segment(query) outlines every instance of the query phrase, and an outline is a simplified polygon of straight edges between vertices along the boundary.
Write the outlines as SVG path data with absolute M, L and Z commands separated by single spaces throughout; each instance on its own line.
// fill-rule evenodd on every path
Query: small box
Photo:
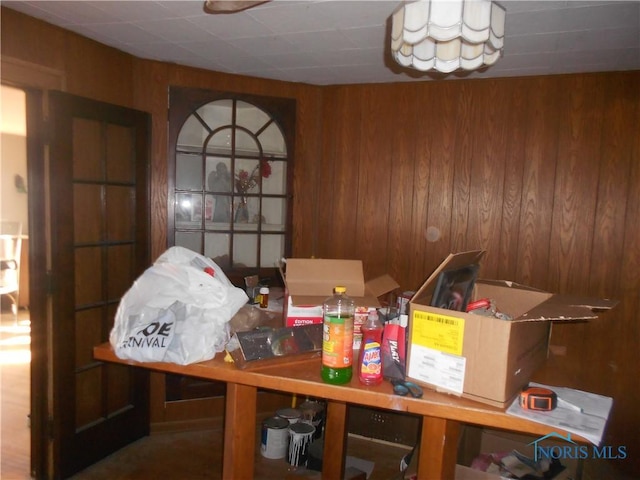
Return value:
M 322 325 L 306 325 L 299 328 L 282 327 L 278 328 L 262 328 L 246 331 L 236 332 L 226 346 L 226 350 L 233 360 L 237 368 L 243 369 L 255 366 L 259 368 L 264 365 L 283 364 L 320 356 L 322 349 Z
M 546 360 L 551 321 L 572 321 L 598 318 L 595 312 L 614 308 L 616 301 L 557 295 L 508 281 L 475 280 L 470 301 L 487 298 L 494 302 L 498 310 L 510 316 L 510 320 L 433 307 L 431 301 L 441 272 L 459 270 L 469 265 L 479 265 L 485 251 L 473 251 L 449 255 L 420 288 L 410 301 L 409 334 L 409 345 L 406 376 L 421 384 L 499 407 L 505 407 L 527 383 L 534 372 Z
M 362 261 L 358 260 L 326 259 L 308 259 L 292 258 L 286 260 L 286 268 L 280 270 L 285 286 L 284 311 L 283 312 L 286 327 L 322 323 L 322 305 L 325 299 L 332 295 L 334 287 L 340 285 L 346 287 L 346 295 L 353 299 L 357 307 L 370 307 L 375 308 L 380 306 L 379 297 L 391 292 L 399 287 L 396 281 L 388 275 L 383 275 L 365 282 L 364 278 Z
M 495 430 L 487 429 L 483 429 L 481 438 L 480 453 L 491 454 L 491 453 L 508 452 L 515 450 L 524 455 L 530 458 L 535 458 L 535 451 L 534 442 L 539 441 L 539 437 Z M 568 457 L 561 459 L 561 463 L 565 468 L 563 471 L 552 477 L 555 480 L 580 478 L 582 470 L 582 460 L 578 458 L 572 458 Z M 541 445 L 549 448 L 554 447 L 562 448 L 568 445 L 566 442 L 557 441 L 552 438 L 548 438 L 541 441 Z
M 535 447 L 536 443 L 548 448 L 553 447 L 564 448 L 568 444 L 562 440 L 548 436 L 541 441 L 540 437 L 468 425 L 464 425 L 461 431 L 457 462 L 461 465 L 470 466 L 475 464 L 477 468 L 485 464 L 481 456 L 495 455 L 499 458 L 515 451 L 535 461 Z M 578 479 L 582 478 L 583 463 L 582 459 L 567 456 L 567 458 L 559 458 L 559 463 L 564 469 L 554 468 L 555 472 L 545 472 L 544 478 L 550 480 L 567 480 Z M 524 478 L 530 478 L 529 474 Z
M 380 440 L 396 444 L 413 447 L 419 442 L 420 438 L 421 416 L 406 413 L 402 413 L 381 409 L 354 405 L 350 405 L 348 417 L 348 433 L 353 434 L 368 438 Z

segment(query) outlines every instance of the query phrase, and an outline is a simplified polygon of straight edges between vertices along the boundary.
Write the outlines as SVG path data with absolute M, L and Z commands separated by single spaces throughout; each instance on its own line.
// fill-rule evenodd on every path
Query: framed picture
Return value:
M 460 268 L 442 271 L 438 278 L 432 299 L 431 306 L 438 308 L 460 311 L 465 311 L 472 294 L 475 282 L 479 269 L 479 265 L 474 264 L 465 266 Z

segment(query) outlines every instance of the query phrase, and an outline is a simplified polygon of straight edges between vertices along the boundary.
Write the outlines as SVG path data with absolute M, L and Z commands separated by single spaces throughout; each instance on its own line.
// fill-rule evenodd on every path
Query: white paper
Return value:
M 464 357 L 446 353 L 426 347 L 416 345 L 412 345 L 411 355 L 409 366 L 408 376 L 414 379 L 418 380 L 431 384 L 444 390 L 459 394 L 463 393 L 464 382 L 466 366 L 466 358 Z
M 507 410 L 507 414 L 526 419 L 561 429 L 581 436 L 596 445 L 600 445 L 613 403 L 613 399 L 605 396 L 564 387 L 549 386 L 532 382 L 528 386 L 546 388 L 554 391 L 560 400 L 554 410 L 546 412 L 525 410 L 520 407 L 518 396 Z

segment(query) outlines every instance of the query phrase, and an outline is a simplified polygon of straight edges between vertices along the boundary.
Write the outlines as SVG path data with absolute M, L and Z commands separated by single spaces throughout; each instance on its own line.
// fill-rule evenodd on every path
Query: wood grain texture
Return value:
M 501 116 L 505 119 L 501 125 L 508 130 L 501 132 L 504 137 L 504 151 L 500 154 L 504 156 L 502 183 L 503 182 L 503 203 L 499 221 L 499 225 L 498 253 L 495 277 L 500 278 L 515 278 L 519 261 L 519 226 L 522 214 L 522 200 L 525 162 L 526 140 L 529 129 L 529 119 L 531 103 L 526 81 L 522 79 L 514 79 L 515 86 L 509 89 L 506 97 L 500 93 L 496 101 L 504 103 L 506 107 L 503 111 Z M 504 89 L 502 81 L 496 85 L 496 89 L 501 93 Z
M 150 248 L 152 259 L 156 259 L 167 247 L 167 224 L 168 220 L 167 209 L 168 194 L 167 183 L 167 126 L 167 98 L 168 94 L 167 77 L 167 65 L 162 63 L 142 60 L 134 64 L 133 72 L 134 108 L 151 113 L 151 126 L 153 138 L 151 148 L 151 163 L 149 167 L 150 183 L 150 225 L 153 232 Z
M 321 135 L 307 135 L 305 132 L 322 130 L 323 120 L 322 97 L 321 89 L 317 88 L 302 89 L 296 100 L 297 104 L 296 123 L 296 154 L 290 163 L 290 168 L 293 168 L 294 174 L 292 192 L 298 192 L 293 194 L 293 213 L 296 218 L 316 218 L 320 209 L 318 199 L 321 186 L 319 179 L 325 162 L 323 158 L 322 139 Z M 318 224 L 314 222 L 300 222 L 292 233 L 292 243 L 301 247 L 296 256 L 309 257 L 318 250 Z M 308 161 L 297 161 L 302 158 Z
M 408 238 L 403 242 L 409 246 L 411 266 L 404 276 L 397 277 L 411 282 L 409 290 L 415 290 L 417 285 L 424 281 L 436 265 L 448 254 L 452 233 L 453 192 L 456 175 L 454 160 L 456 144 L 458 103 L 448 100 L 457 96 L 458 90 L 454 83 L 444 82 L 431 89 L 420 88 L 415 93 L 418 104 L 430 114 L 424 114 L 418 107 L 416 130 L 425 133 L 420 135 L 413 134 L 409 136 L 410 142 L 416 145 L 416 156 L 414 162 L 414 182 L 412 195 L 414 202 L 411 214 L 411 227 Z
M 451 221 L 451 246 L 453 251 L 460 251 L 477 249 L 478 245 L 475 239 L 470 241 L 469 234 L 469 223 L 471 191 L 473 182 L 472 175 L 472 166 L 474 162 L 475 153 L 473 150 L 474 132 L 481 127 L 474 124 L 474 105 L 476 101 L 473 95 L 473 89 L 471 84 L 464 84 L 456 93 L 458 108 L 456 115 L 456 133 L 454 155 L 451 160 L 454 167 L 454 185 L 451 193 L 453 197 Z
M 528 81 L 520 87 L 527 91 L 531 107 L 528 113 L 520 113 L 527 116 L 527 130 L 522 155 L 523 169 L 522 190 L 520 196 L 520 222 L 518 226 L 518 250 L 515 256 L 516 266 L 516 277 L 525 284 L 542 286 L 546 284 L 547 268 L 549 256 L 549 247 L 551 227 L 550 223 L 553 204 L 553 196 L 556 159 L 558 118 L 553 110 L 559 103 L 559 93 L 552 83 L 541 79 Z
M 234 427 L 225 429 L 225 436 L 224 440 L 225 452 L 223 459 L 223 480 L 232 480 L 242 478 L 253 478 L 254 464 L 246 459 L 255 457 L 255 418 L 257 395 L 257 389 L 246 385 L 228 384 L 227 388 L 225 421 L 230 423 Z M 245 421 L 248 417 L 251 421 Z
M 354 258 L 361 258 L 366 265 L 372 277 L 384 274 L 388 271 L 387 258 L 377 254 L 377 250 L 390 251 L 388 235 L 389 229 L 401 226 L 391 222 L 390 203 L 392 171 L 396 168 L 392 160 L 392 136 L 387 133 L 394 131 L 395 120 L 393 114 L 395 103 L 392 96 L 378 94 L 378 88 L 374 87 L 364 87 L 362 93 L 362 119 L 378 118 L 379 122 L 361 121 L 360 150 L 361 154 L 356 187 L 357 194 L 356 205 L 356 222 Z M 374 139 L 390 137 L 388 142 L 379 143 Z M 372 249 L 373 244 L 376 248 Z
M 389 155 L 388 170 L 379 172 L 377 182 L 385 185 L 389 192 L 388 219 L 385 230 L 382 234 L 387 240 L 387 258 L 377 266 L 385 269 L 380 272 L 372 272 L 372 276 L 388 272 L 394 279 L 407 274 L 414 264 L 411 254 L 407 254 L 407 247 L 414 251 L 416 247 L 408 244 L 407 240 L 416 238 L 410 233 L 413 228 L 414 208 L 420 205 L 424 213 L 427 199 L 415 199 L 415 191 L 427 192 L 416 188 L 417 184 L 427 185 L 429 172 L 429 158 L 419 151 L 415 142 L 411 141 L 414 135 L 412 129 L 406 128 L 406 125 L 416 124 L 420 116 L 416 110 L 410 108 L 415 96 L 420 93 L 418 88 L 405 89 L 397 98 L 392 111 L 386 114 L 389 118 L 388 129 L 390 150 Z M 417 239 L 424 239 L 424 235 L 418 234 Z
M 639 426 L 640 418 L 632 406 L 638 394 L 628 395 L 634 381 L 630 371 L 639 337 L 637 330 L 638 255 L 637 228 L 637 185 L 638 143 L 639 73 L 624 73 L 525 78 L 482 82 L 447 82 L 413 85 L 377 86 L 377 102 L 395 106 L 389 115 L 409 119 L 384 135 L 370 135 L 377 127 L 362 124 L 387 121 L 365 115 L 355 120 L 356 112 L 371 111 L 372 87 L 342 87 L 339 110 L 361 124 L 342 150 L 332 140 L 345 138 L 345 122 L 324 122 L 323 137 L 332 148 L 325 159 L 353 169 L 365 170 L 371 151 L 388 152 L 388 143 L 402 137 L 403 144 L 392 151 L 400 158 L 413 153 L 413 174 L 404 185 L 403 195 L 412 195 L 411 210 L 396 218 L 387 248 L 382 241 L 367 243 L 359 258 L 376 258 L 373 266 L 365 265 L 367 275 L 373 275 L 384 257 L 404 289 L 415 289 L 448 252 L 475 247 L 488 249 L 481 276 L 510 279 L 554 292 L 613 297 L 622 300 L 620 306 L 596 323 L 555 326 L 552 341 L 567 353 L 554 359 L 554 372 L 540 372 L 539 380 L 551 380 L 579 388 L 586 384 L 594 392 L 616 397 L 616 410 L 610 428 L 611 441 L 631 438 L 626 421 Z M 322 256 L 340 257 L 345 251 L 323 240 L 319 242 Z M 326 209 L 318 217 L 319 227 L 341 205 L 325 203 Z M 427 227 L 437 226 L 441 236 L 433 243 L 424 239 Z M 340 231 L 351 231 L 348 218 L 337 216 Z M 371 216 L 371 206 L 360 206 L 357 215 Z M 384 211 L 376 219 L 382 225 L 390 222 Z M 359 196 L 365 194 L 364 185 L 354 184 Z M 362 180 L 369 173 L 358 172 Z M 359 153 L 360 166 L 353 158 Z M 403 264 L 402 255 L 411 259 Z
M 456 463 L 458 439 L 460 428 L 459 423 L 432 417 L 423 417 L 419 456 L 419 463 L 418 478 L 455 478 L 455 471 L 454 467 Z
M 344 478 L 345 462 L 344 454 L 347 444 L 347 433 L 344 427 L 347 423 L 348 409 L 347 404 L 343 402 L 328 401 L 327 404 L 327 415 L 324 433 L 325 438 L 331 438 L 331 442 L 325 442 L 323 450 L 323 477 L 328 478 Z
M 362 156 L 361 147 L 361 126 L 363 119 L 361 93 L 347 87 L 329 88 L 325 94 L 323 108 L 323 141 L 322 170 L 319 176 L 320 188 L 318 199 L 318 251 L 311 254 L 321 258 L 355 258 L 355 234 L 357 226 L 358 171 Z

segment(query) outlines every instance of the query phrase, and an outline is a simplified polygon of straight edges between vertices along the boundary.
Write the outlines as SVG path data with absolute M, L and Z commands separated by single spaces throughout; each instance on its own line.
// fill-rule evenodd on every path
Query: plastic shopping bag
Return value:
M 149 268 L 139 277 L 121 299 L 116 314 L 114 326 L 110 334 L 110 342 L 119 358 L 145 362 L 170 362 L 183 365 L 208 360 L 223 350 L 230 337 L 229 321 L 248 300 L 245 291 L 234 286 L 218 266 L 210 259 L 183 247 L 171 247 Z

